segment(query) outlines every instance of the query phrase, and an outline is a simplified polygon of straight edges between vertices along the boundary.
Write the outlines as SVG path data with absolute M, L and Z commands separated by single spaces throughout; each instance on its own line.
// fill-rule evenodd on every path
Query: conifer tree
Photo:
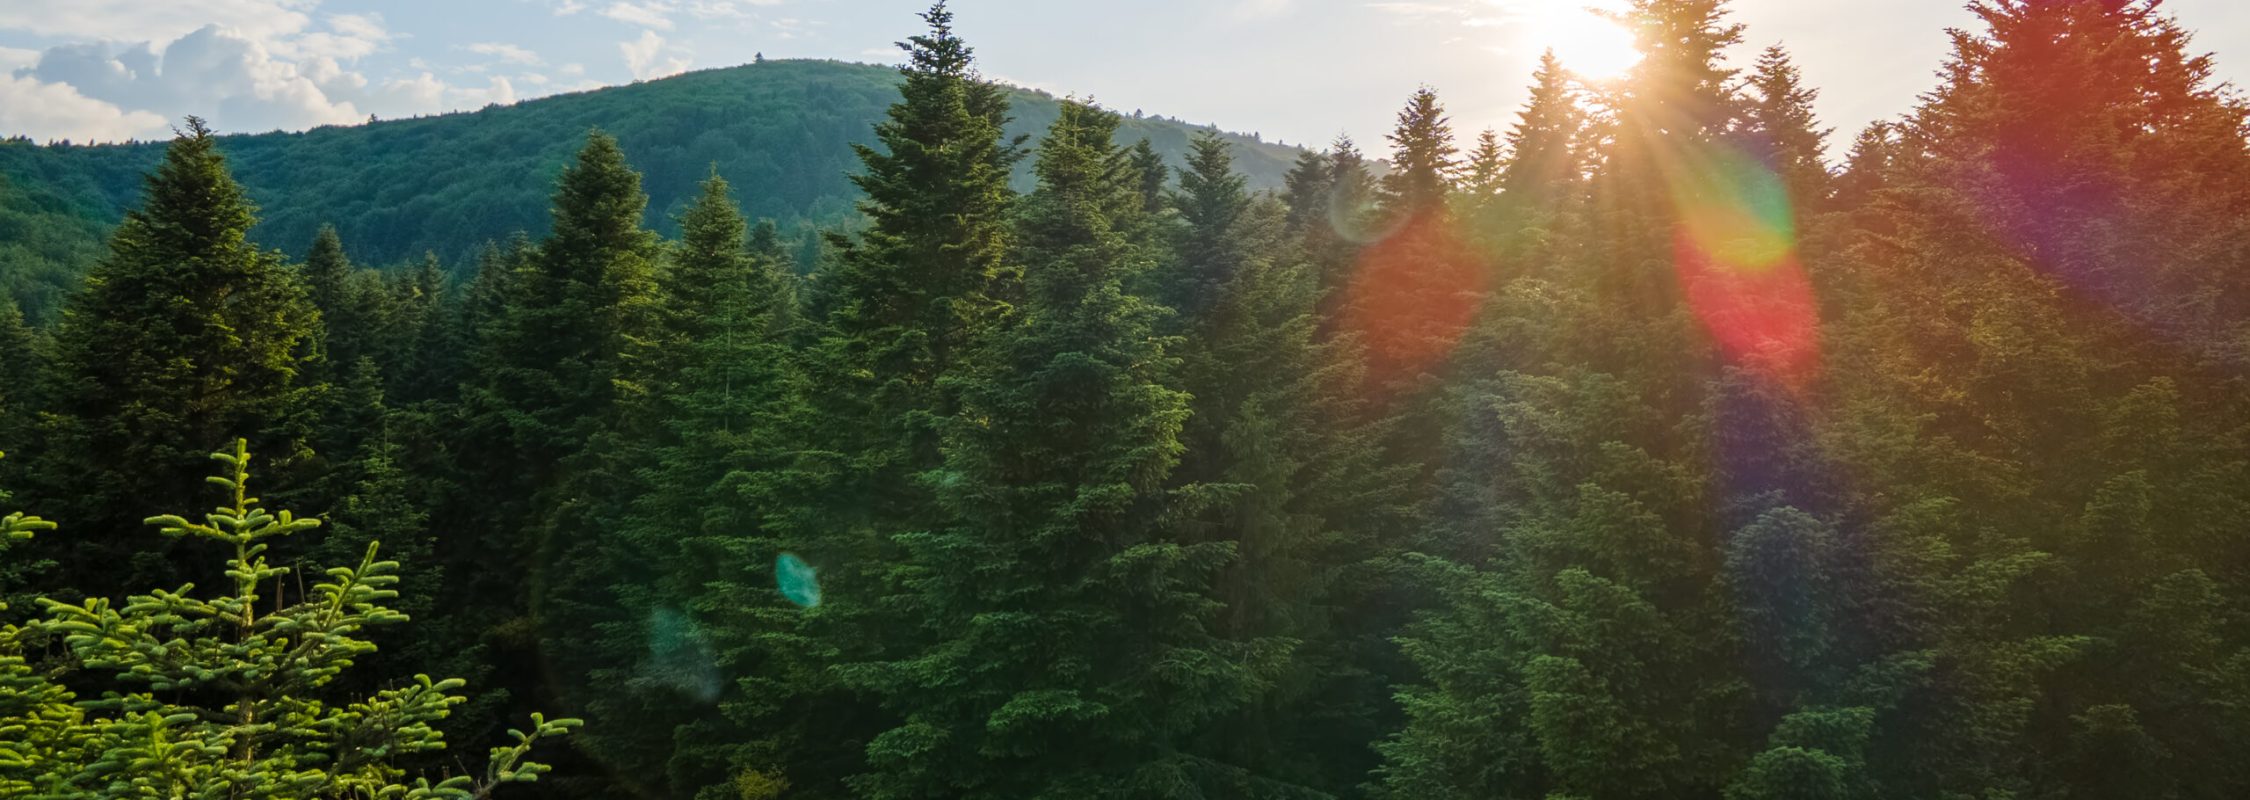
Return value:
M 941 1 L 921 15 L 929 30 L 900 44 L 907 55 L 898 100 L 874 131 L 875 144 L 856 148 L 864 171 L 854 177 L 867 225 L 856 239 L 829 237 L 835 257 L 814 283 L 818 338 L 804 356 L 811 405 L 820 420 L 799 447 L 807 484 L 790 488 L 769 520 L 768 534 L 799 545 L 805 561 L 826 568 L 820 579 L 834 600 L 804 618 L 807 653 L 833 663 L 878 660 L 913 651 L 929 637 L 925 619 L 875 601 L 894 591 L 904 553 L 892 537 L 947 521 L 926 476 L 942 466 L 939 423 L 957 411 L 956 386 L 945 378 L 1001 312 L 1022 299 L 1022 276 L 1009 256 L 1015 195 L 1009 184 L 1023 140 L 1005 136 L 1009 105 L 1004 90 L 977 75 L 972 48 L 954 32 L 952 11 Z M 773 688 L 776 702 L 816 703 L 810 714 L 845 732 L 801 743 L 799 760 L 830 776 L 860 771 L 868 738 L 896 724 L 892 717 L 818 665 L 796 671 Z M 800 791 L 841 793 L 841 787 L 791 780 Z
M 1301 236 L 1326 226 L 1329 201 L 1335 179 L 1333 163 L 1326 152 L 1307 150 L 1299 155 L 1285 179 L 1285 188 L 1281 195 L 1288 209 L 1288 230 Z
M 1378 187 L 1363 155 L 1349 136 L 1339 136 L 1328 153 L 1329 174 L 1326 182 L 1327 194 L 1319 205 L 1324 216 L 1317 227 L 1309 229 L 1304 244 L 1308 256 L 1317 267 L 1323 296 L 1322 317 L 1333 322 L 1346 298 L 1346 291 L 1354 276 L 1361 247 L 1376 224 L 1375 205 Z
M 904 722 L 869 743 L 869 772 L 853 783 L 863 797 L 1190 797 L 1207 770 L 1181 748 L 1194 731 L 1242 703 L 1258 680 L 1250 657 L 1267 646 L 1222 643 L 1208 631 L 1216 610 L 1207 582 L 1231 555 L 1227 544 L 1168 541 L 1161 525 L 1172 496 L 1164 484 L 1179 455 L 1187 398 L 1162 382 L 1169 357 L 1150 331 L 1157 310 L 1122 290 L 1147 257 L 1126 234 L 1144 209 L 1123 149 L 1114 144 L 1115 114 L 1069 102 L 1039 150 L 1040 189 L 1028 202 L 1019 233 L 1026 270 L 1026 300 L 1006 326 L 983 338 L 971 362 L 950 381 L 961 390 L 962 412 L 946 421 L 947 458 L 937 492 L 949 522 L 929 533 L 901 536 L 915 558 L 911 593 L 899 600 L 937 640 L 897 660 L 849 667 L 853 682 L 879 694 Z
M 793 610 L 771 592 L 775 554 L 794 547 L 766 531 L 765 516 L 799 498 L 778 490 L 791 480 L 789 458 L 806 438 L 803 382 L 778 326 L 780 274 L 769 253 L 753 254 L 726 180 L 713 176 L 681 218 L 683 238 L 659 275 L 658 294 L 665 299 L 648 394 L 634 410 L 659 422 L 625 441 L 619 469 L 632 470 L 641 489 L 596 512 L 596 523 L 611 530 L 579 570 L 595 586 L 570 614 L 581 623 L 561 637 L 578 652 L 566 662 L 588 665 L 588 712 L 598 723 L 587 748 L 638 791 L 681 797 L 753 773 L 782 777 L 808 789 L 839 783 L 842 774 L 815 775 L 808 754 L 821 748 L 792 749 L 789 728 L 819 729 L 819 711 L 793 704 L 791 717 L 764 711 L 797 691 L 774 673 L 799 653 L 776 651 L 771 637 L 795 630 Z M 670 731 L 687 725 L 730 740 L 676 742 Z
M 1298 643 L 1275 686 L 1209 736 L 1209 754 L 1243 773 L 1231 791 L 1251 796 L 1286 795 L 1285 787 L 1326 792 L 1345 791 L 1365 773 L 1364 745 L 1374 730 L 1387 687 L 1362 658 L 1363 617 L 1345 611 L 1359 590 L 1344 577 L 1403 516 L 1399 488 L 1412 469 L 1391 466 L 1379 446 L 1381 427 L 1368 423 L 1356 350 L 1346 342 L 1322 342 L 1317 334 L 1315 277 L 1303 261 L 1287 256 L 1288 224 L 1280 207 L 1251 198 L 1223 139 L 1199 136 L 1173 204 L 1180 212 L 1174 259 L 1197 302 L 1185 311 L 1179 384 L 1192 397 L 1181 439 L 1186 448 L 1175 485 L 1223 487 L 1224 496 L 1181 525 L 1189 540 L 1231 542 L 1242 555 L 1220 577 L 1216 594 L 1226 605 L 1216 631 L 1231 640 L 1287 639 Z
M 1409 99 L 1388 139 L 1394 144 L 1390 172 L 1382 177 L 1384 229 L 1381 238 L 1362 251 L 1352 281 L 1344 289 L 1340 320 L 1342 328 L 1365 338 L 1371 374 L 1393 401 L 1411 401 L 1426 391 L 1467 328 L 1487 287 L 1488 270 L 1459 234 L 1446 203 L 1451 190 L 1455 151 L 1448 119 L 1433 90 L 1422 88 Z
M 595 546 L 602 510 L 639 488 L 631 472 L 618 469 L 620 439 L 645 421 L 626 413 L 643 377 L 635 368 L 653 331 L 652 282 L 659 241 L 641 224 L 647 199 L 615 139 L 596 130 L 557 181 L 551 233 L 534 248 L 513 248 L 521 261 L 494 274 L 496 295 L 471 302 L 498 302 L 498 308 L 472 308 L 484 329 L 451 440 L 467 481 L 432 516 L 441 527 L 480 529 L 484 536 L 440 539 L 436 558 L 455 579 L 441 602 L 462 609 L 459 632 L 474 639 L 445 643 L 456 651 L 487 645 L 481 656 L 505 693 L 486 696 L 520 707 L 550 691 L 570 696 L 583 682 L 541 680 L 547 668 L 571 677 L 577 651 L 559 646 L 584 623 L 585 588 L 602 567 Z M 498 724 L 488 713 L 456 723 L 456 731 Z M 495 559 L 522 566 L 507 571 L 479 567 Z
M 1580 149 L 1586 125 L 1585 114 L 1573 92 L 1568 71 L 1551 49 L 1543 54 L 1534 76 L 1529 98 L 1506 136 L 1508 159 L 1500 183 L 1511 208 L 1519 212 L 1544 209 L 1565 196 L 1579 179 L 1584 162 Z
M 1140 181 L 1139 190 L 1144 201 L 1143 212 L 1150 219 L 1163 213 L 1166 207 L 1167 191 L 1172 172 L 1165 164 L 1162 157 L 1147 139 L 1142 139 L 1133 147 L 1131 164 Z M 1197 136 L 1215 135 L 1205 131 Z
M 1461 170 L 1460 191 L 1475 204 L 1481 206 L 1497 196 L 1502 188 L 1507 161 L 1498 133 L 1488 128 L 1479 133 L 1475 147 L 1465 155 Z
M 1408 219 L 1440 207 L 1451 190 L 1454 174 L 1458 168 L 1450 121 L 1432 88 L 1424 87 L 1415 92 L 1398 115 L 1395 129 L 1387 136 L 1394 148 L 1389 170 L 1381 180 L 1385 213 L 1396 219 Z
M 343 244 L 334 227 L 323 225 L 308 249 L 306 259 L 301 268 L 307 299 L 320 311 L 323 322 L 323 363 L 338 371 L 350 368 L 363 355 L 370 355 L 370 321 L 365 312 L 371 310 L 361 304 L 353 289 L 357 272 L 346 255 Z
M 1762 163 L 1778 175 L 1798 216 L 1806 218 L 1826 209 L 1832 192 L 1832 179 L 1824 160 L 1825 139 L 1832 130 L 1820 128 L 1812 108 L 1820 92 L 1803 85 L 1801 73 L 1782 46 L 1776 45 L 1763 50 L 1748 80 L 1752 93 L 1743 107 L 1742 134 Z
M 168 146 L 163 162 L 147 176 L 143 206 L 129 212 L 56 331 L 51 427 L 36 470 L 41 482 L 26 491 L 79 529 L 65 565 L 72 587 L 97 595 L 122 590 L 127 581 L 171 576 L 165 547 L 141 547 L 125 538 L 136 521 L 122 515 L 143 504 L 188 506 L 181 487 L 195 487 L 204 455 L 234 433 L 252 432 L 285 474 L 305 459 L 311 401 L 310 366 L 318 359 L 319 311 L 307 300 L 302 284 L 277 255 L 248 241 L 255 210 L 227 170 L 215 133 L 192 116 Z
M 445 741 L 432 727 L 461 702 L 459 679 L 433 680 L 425 674 L 363 697 L 324 697 L 339 675 L 375 648 L 364 637 L 368 630 L 408 619 L 386 604 L 396 596 L 398 562 L 381 560 L 371 542 L 355 566 L 328 569 L 324 580 L 290 598 L 284 568 L 271 566 L 264 555 L 276 540 L 319 526 L 319 521 L 266 512 L 248 492 L 249 454 L 242 440 L 214 456 L 224 467 L 211 481 L 231 499 L 197 523 L 174 515 L 148 519 L 170 537 L 233 548 L 226 565 L 232 593 L 197 599 L 191 585 L 133 596 L 121 605 L 102 597 L 79 603 L 42 600 L 46 617 L 25 627 L 0 626 L 0 729 L 11 733 L 0 747 L 0 790 L 12 796 L 96 797 L 340 797 L 483 798 L 502 785 L 536 782 L 549 767 L 523 759 L 537 742 L 567 734 L 580 721 L 533 716 L 529 732 L 513 732 L 516 744 L 494 748 L 484 774 L 408 781 L 399 759 L 444 750 Z M 0 549 L 54 525 L 16 512 L 0 519 Z M 55 665 L 33 661 L 43 640 L 59 643 L 71 657 Z M 112 687 L 97 699 L 78 686 Z
M 1835 182 L 1834 206 L 1845 211 L 1856 210 L 1872 202 L 1877 192 L 1882 188 L 1891 169 L 1896 135 L 1896 124 L 1888 121 L 1872 122 L 1857 135 Z
M 36 380 L 43 368 L 40 357 L 44 348 L 38 332 L 26 325 L 24 317 L 13 302 L 0 301 L 0 445 L 13 447 L 20 446 L 33 429 Z M 0 467 L 0 474 L 5 474 L 5 469 Z

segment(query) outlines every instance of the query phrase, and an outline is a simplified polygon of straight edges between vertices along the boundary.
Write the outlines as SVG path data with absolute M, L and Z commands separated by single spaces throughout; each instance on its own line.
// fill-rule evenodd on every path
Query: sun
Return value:
M 1632 32 L 1599 12 L 1602 6 L 1585 4 L 1579 0 L 1531 0 L 1525 4 L 1526 22 L 1524 35 L 1532 46 L 1552 48 L 1565 67 L 1585 79 L 1599 81 L 1620 78 L 1642 59 Z

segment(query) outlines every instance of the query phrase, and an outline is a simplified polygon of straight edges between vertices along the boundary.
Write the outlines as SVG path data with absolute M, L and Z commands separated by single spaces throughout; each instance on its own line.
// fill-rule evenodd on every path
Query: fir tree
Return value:
M 682 214 L 683 238 L 658 278 L 658 294 L 666 299 L 649 393 L 633 412 L 659 421 L 622 442 L 616 469 L 633 471 L 640 489 L 595 512 L 596 524 L 610 530 L 579 570 L 592 585 L 569 617 L 579 623 L 561 636 L 575 653 L 567 663 L 588 665 L 588 700 L 589 716 L 599 722 L 589 747 L 639 791 L 683 796 L 751 772 L 790 777 L 808 788 L 837 783 L 842 775 L 814 775 L 807 748 L 779 729 L 818 728 L 819 711 L 795 704 L 789 717 L 765 711 L 800 689 L 778 679 L 776 669 L 803 654 L 776 650 L 769 638 L 793 627 L 793 614 L 771 591 L 773 557 L 790 546 L 765 531 L 764 517 L 799 497 L 785 493 L 790 455 L 804 440 L 804 385 L 777 326 L 779 274 L 770 253 L 754 256 L 726 181 L 715 176 L 704 182 L 704 194 Z M 732 741 L 676 742 L 668 732 L 684 725 L 737 737 Z M 750 690 L 720 675 L 752 676 Z
M 1500 183 L 1512 209 L 1532 211 L 1548 207 L 1564 196 L 1579 179 L 1584 162 L 1580 149 L 1587 121 L 1570 84 L 1570 75 L 1552 50 L 1543 53 L 1531 87 L 1531 95 L 1506 137 L 1508 160 Z
M 902 659 L 850 667 L 853 681 L 879 694 L 904 721 L 869 744 L 869 772 L 853 783 L 867 797 L 1189 797 L 1204 769 L 1179 747 L 1193 731 L 1243 702 L 1256 680 L 1243 648 L 1220 642 L 1207 630 L 1216 609 L 1207 580 L 1229 558 L 1230 546 L 1169 541 L 1162 534 L 1167 477 L 1179 454 L 1187 398 L 1161 381 L 1168 355 L 1150 333 L 1156 310 L 1121 289 L 1146 258 L 1126 234 L 1143 207 L 1123 150 L 1112 143 L 1116 115 L 1068 103 L 1039 151 L 1040 190 L 1029 200 L 1020 233 L 1027 268 L 1026 302 L 1007 327 L 986 337 L 969 365 L 953 379 L 964 408 L 946 423 L 947 458 L 938 493 L 950 522 L 930 533 L 904 535 L 916 565 L 905 604 L 938 640 Z
M 1171 177 L 1171 170 L 1164 163 L 1163 158 L 1147 139 L 1142 139 L 1132 148 L 1131 167 L 1139 177 L 1139 191 L 1144 201 L 1143 212 L 1150 219 L 1163 213 L 1166 208 L 1167 190 Z M 1197 138 L 1216 134 L 1205 132 L 1197 134 Z
M 1224 141 L 1208 135 L 1199 139 L 1173 203 L 1180 211 L 1175 258 L 1196 299 L 1180 345 L 1180 384 L 1192 397 L 1181 438 L 1186 450 L 1174 484 L 1220 488 L 1225 494 L 1181 526 L 1189 540 L 1231 542 L 1241 554 L 1219 577 L 1216 594 L 1226 605 L 1216 632 L 1233 641 L 1287 640 L 1299 643 L 1271 689 L 1207 737 L 1210 755 L 1241 772 L 1227 791 L 1248 796 L 1280 796 L 1295 791 L 1343 792 L 1367 770 L 1364 743 L 1380 721 L 1386 687 L 1363 657 L 1366 617 L 1347 611 L 1360 590 L 1344 577 L 1402 517 L 1400 486 L 1410 470 L 1389 465 L 1379 445 L 1381 428 L 1368 423 L 1356 350 L 1347 343 L 1321 342 L 1313 314 L 1318 287 L 1302 259 L 1285 260 L 1288 225 L 1282 209 L 1249 196 Z
M 1332 159 L 1326 153 L 1308 150 L 1299 155 L 1286 177 L 1282 196 L 1288 209 L 1288 227 L 1290 231 L 1302 235 L 1326 226 L 1330 196 L 1335 179 Z
M 1818 127 L 1813 108 L 1819 92 L 1803 85 L 1801 73 L 1783 48 L 1777 45 L 1763 50 L 1748 81 L 1753 94 L 1743 108 L 1742 134 L 1761 162 L 1779 176 L 1798 215 L 1807 218 L 1827 207 L 1830 198 L 1832 178 L 1824 161 L 1825 141 L 1831 130 Z
M 1466 156 L 1461 168 L 1460 190 L 1473 204 L 1484 205 L 1497 196 L 1502 188 L 1507 161 L 1499 136 L 1494 130 L 1488 128 L 1479 133 L 1475 146 Z
M 38 332 L 26 325 L 23 316 L 13 302 L 0 302 L 0 445 L 19 446 L 31 432 L 34 419 L 36 378 L 43 370 L 40 357 L 44 348 Z M 5 474 L 4 468 L 0 468 L 0 476 Z
M 290 599 L 284 579 L 291 570 L 270 565 L 264 555 L 276 540 L 319 526 L 319 521 L 266 512 L 247 491 L 249 454 L 239 439 L 230 452 L 213 454 L 225 467 L 212 481 L 231 497 L 199 524 L 174 515 L 148 519 L 169 537 L 232 547 L 226 570 L 232 593 L 205 600 L 191 595 L 192 585 L 133 596 L 120 606 L 103 597 L 76 604 L 43 599 L 45 618 L 26 627 L 0 626 L 0 729 L 12 733 L 0 748 L 0 791 L 41 796 L 334 797 L 468 798 L 489 796 L 500 785 L 536 782 L 549 767 L 523 759 L 538 741 L 564 735 L 580 721 L 533 716 L 529 733 L 515 733 L 516 745 L 494 748 L 485 773 L 409 782 L 397 759 L 446 747 L 433 725 L 460 703 L 460 679 L 433 680 L 425 674 L 361 698 L 328 697 L 327 687 L 375 647 L 363 637 L 368 630 L 408 619 L 385 604 L 396 596 L 398 562 L 381 560 L 371 542 L 355 566 L 328 569 L 325 580 Z M 0 518 L 0 543 L 11 543 L 54 525 L 19 513 Z M 30 660 L 47 639 L 66 647 L 71 659 L 52 667 Z M 81 683 L 125 689 L 86 699 L 71 686 Z
M 134 522 L 123 511 L 141 504 L 188 505 L 180 487 L 194 485 L 205 454 L 235 432 L 253 432 L 285 474 L 305 460 L 311 395 L 309 368 L 317 361 L 320 315 L 280 257 L 248 241 L 254 208 L 228 172 L 211 129 L 192 116 L 167 148 L 164 160 L 147 178 L 143 206 L 128 213 L 83 292 L 73 300 L 56 334 L 51 427 L 37 471 L 42 480 L 34 496 L 80 529 L 65 567 L 74 588 L 94 594 L 109 594 L 131 581 L 171 576 L 163 547 L 137 548 L 124 538 Z
M 449 575 L 459 576 L 441 601 L 466 609 L 460 631 L 490 646 L 484 666 L 515 681 L 499 696 L 520 707 L 546 690 L 567 695 L 583 687 L 582 681 L 542 682 L 533 664 L 560 663 L 565 670 L 577 666 L 578 651 L 560 647 L 585 623 L 583 586 L 601 567 L 595 545 L 602 511 L 637 488 L 630 473 L 617 469 L 618 440 L 644 421 L 625 412 L 642 387 L 636 366 L 652 336 L 652 275 L 659 242 L 641 224 L 647 198 L 615 139 L 596 131 L 557 181 L 552 232 L 534 250 L 520 249 L 521 265 L 498 274 L 499 309 L 471 309 L 490 314 L 462 397 L 461 422 L 451 438 L 471 491 L 455 492 L 433 517 L 442 527 L 473 527 L 486 535 L 440 539 L 437 558 Z M 479 568 L 495 559 L 522 566 L 511 571 Z M 459 722 L 458 727 L 498 724 L 489 717 Z M 472 641 L 454 641 L 450 648 L 468 650 Z
M 968 349 L 1009 305 L 1022 301 L 1022 278 L 1009 258 L 1014 194 L 1009 185 L 1022 140 L 1004 137 L 1009 109 L 1004 91 L 976 74 L 972 49 L 954 32 L 952 11 L 941 1 L 922 15 L 929 31 L 906 40 L 899 99 L 874 131 L 875 145 L 856 148 L 864 171 L 852 178 L 865 194 L 861 207 L 868 225 L 856 239 L 830 237 L 835 259 L 814 284 L 813 305 L 826 309 L 804 362 L 819 425 L 807 431 L 802 472 L 810 483 L 791 489 L 769 521 L 768 534 L 803 547 L 799 554 L 814 565 L 834 565 L 821 579 L 836 600 L 804 620 L 813 655 L 842 662 L 875 660 L 911 651 L 926 639 L 926 620 L 872 601 L 892 591 L 905 553 L 892 537 L 908 530 L 928 530 L 945 517 L 925 476 L 942 465 L 939 424 L 958 410 L 955 385 L 946 380 Z M 822 720 L 846 732 L 802 743 L 802 760 L 827 775 L 859 771 L 867 740 L 896 721 L 817 666 L 798 671 L 780 688 L 787 702 L 815 703 Z M 840 787 L 792 781 L 801 791 L 840 792 Z
M 338 371 L 348 369 L 363 355 L 371 355 L 370 340 L 372 333 L 366 307 L 352 289 L 357 272 L 346 256 L 340 237 L 332 226 L 323 226 L 308 249 L 306 259 L 301 268 L 307 299 L 320 311 L 323 322 L 323 362 Z
M 1434 91 L 1426 87 L 1416 91 L 1398 115 L 1395 128 L 1388 137 L 1393 146 L 1390 170 L 1381 180 L 1385 213 L 1396 219 L 1412 219 L 1440 206 L 1451 191 L 1454 174 L 1458 169 L 1450 122 Z

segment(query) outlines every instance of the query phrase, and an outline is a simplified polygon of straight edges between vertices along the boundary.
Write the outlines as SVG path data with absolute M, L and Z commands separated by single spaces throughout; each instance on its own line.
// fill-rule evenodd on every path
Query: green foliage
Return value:
M 1518 123 L 1458 155 L 1436 94 L 1414 93 L 1378 166 L 1346 139 L 1284 167 L 1262 147 L 994 87 L 938 3 L 899 73 L 782 61 L 444 118 L 225 141 L 268 187 L 238 188 L 193 123 L 71 313 L 0 314 L 0 445 L 21 453 L 0 477 L 87 534 L 29 540 L 41 519 L 0 519 L 0 597 L 48 596 L 43 620 L 0 632 L 0 795 L 131 796 L 449 795 L 534 775 L 547 796 L 696 798 L 1804 798 L 2234 798 L 2250 792 L 2238 755 L 2249 742 L 2250 355 L 2250 115 L 2154 2 L 1977 2 L 1938 87 L 1909 118 L 1869 127 L 1831 177 L 1812 90 L 1778 47 L 1738 70 L 1721 57 L 1745 37 L 1720 0 L 1637 0 L 1620 13 L 1650 53 L 1623 79 L 1590 85 L 1543 58 Z M 43 149 L 0 144 L 0 281 L 48 286 L 90 220 L 129 201 L 113 169 L 152 147 Z M 241 427 L 261 430 L 324 525 L 258 511 L 228 453 L 230 505 L 200 522 L 160 517 L 175 538 L 237 546 L 225 570 L 122 539 L 120 510 L 177 488 L 178 456 Z M 444 769 L 434 736 L 479 740 L 534 706 L 591 718 L 550 772 L 520 759 L 547 722 L 498 754 L 484 782 L 403 783 Z M 270 230 L 313 245 L 300 271 L 249 244 L 249 197 L 280 198 Z M 133 568 L 232 587 L 212 600 L 183 589 L 104 601 Z M 355 563 L 308 588 L 272 564 Z M 549 135 L 604 123 L 572 161 Z M 485 691 L 373 675 L 471 675 Z M 552 222 L 522 212 L 549 185 Z
M 362 637 L 368 629 L 407 620 L 385 604 L 396 597 L 397 562 L 380 560 L 371 542 L 356 567 L 337 567 L 293 601 L 287 597 L 286 568 L 272 566 L 264 556 L 274 541 L 318 527 L 320 522 L 263 510 L 248 489 L 250 455 L 239 439 L 231 451 L 212 454 L 223 470 L 208 481 L 228 493 L 228 502 L 195 523 L 177 515 L 149 518 L 165 536 L 232 548 L 226 563 L 232 591 L 206 600 L 193 596 L 194 584 L 130 597 L 121 606 L 105 598 L 76 603 L 42 600 L 46 617 L 25 627 L 0 626 L 0 730 L 9 734 L 0 746 L 0 791 L 46 797 L 328 797 L 463 798 L 488 796 L 498 785 L 535 782 L 549 768 L 524 758 L 538 740 L 564 735 L 580 722 L 534 716 L 529 732 L 511 732 L 516 743 L 494 749 L 484 775 L 406 781 L 395 761 L 446 746 L 432 726 L 460 702 L 461 681 L 418 675 L 402 686 L 351 699 L 324 697 L 324 689 L 375 647 Z M 54 525 L 13 513 L 0 522 L 0 540 L 22 539 Z M 48 668 L 32 660 L 47 641 L 61 645 L 69 657 Z M 90 699 L 72 685 L 116 686 Z
M 301 473 L 307 452 L 307 417 L 320 390 L 306 370 L 318 360 L 320 315 L 280 256 L 249 241 L 254 210 L 217 149 L 218 138 L 192 117 L 147 181 L 144 205 L 128 213 L 84 291 L 75 297 L 56 331 L 44 439 L 31 496 L 87 530 L 71 579 L 78 588 L 97 592 L 123 588 L 118 579 L 169 577 L 175 565 L 143 559 L 127 571 L 123 535 L 135 522 L 124 510 L 140 503 L 185 504 L 189 499 L 178 486 L 193 485 L 202 455 L 235 432 L 254 432 L 271 443 L 278 469 Z M 98 576 L 85 568 L 108 561 Z
M 1185 490 L 1165 491 L 1164 482 L 1177 460 L 1186 397 L 1161 383 L 1169 356 L 1149 334 L 1157 309 L 1121 289 L 1148 259 L 1126 233 L 1145 207 L 1129 168 L 1130 151 L 1113 144 L 1117 116 L 1091 107 L 1068 105 L 1039 152 L 1040 190 L 1029 198 L 1018 234 L 1027 267 L 1025 301 L 1005 325 L 985 336 L 953 383 L 961 391 L 962 410 L 945 421 L 947 455 L 937 497 L 950 522 L 930 533 L 900 536 L 920 568 L 902 602 L 938 639 L 901 660 L 848 667 L 848 674 L 904 719 L 868 745 L 869 772 L 853 782 L 868 797 L 1191 797 L 1203 767 L 1176 743 L 1243 701 L 1261 678 L 1256 662 L 1271 657 L 1273 643 L 1222 643 L 1207 630 L 1218 609 L 1206 582 L 1232 555 L 1230 545 L 1172 541 L 1158 524 Z M 1112 634 L 1133 629 L 1130 643 Z
M 901 87 L 899 73 L 887 67 L 826 61 L 776 59 L 760 64 L 693 72 L 675 77 L 459 113 L 288 133 L 228 136 L 224 144 L 264 215 L 254 237 L 293 248 L 310 244 L 323 226 L 333 225 L 364 263 L 399 266 L 432 251 L 447 263 L 467 262 L 488 242 L 503 241 L 515 232 L 547 233 L 547 190 L 576 147 L 575 134 L 596 127 L 616 135 L 645 174 L 658 230 L 677 236 L 674 215 L 694 201 L 697 183 L 715 165 L 731 181 L 761 190 L 743 199 L 748 217 L 775 219 L 792 241 L 817 225 L 855 227 L 860 193 L 848 177 L 858 165 L 854 145 L 877 143 L 869 134 Z M 20 140 L 0 140 L 0 297 L 14 297 L 35 320 L 50 320 L 101 252 L 101 240 L 136 200 L 139 175 L 161 161 L 161 144 L 44 147 Z M 1145 138 L 1167 159 L 1182 159 L 1198 126 L 1151 116 L 1125 122 L 1129 137 Z M 1278 186 L 1296 150 L 1228 134 L 1244 152 L 1244 166 L 1259 187 Z M 1059 100 L 1040 92 L 1009 87 L 1000 92 L 1018 111 L 1011 134 L 1040 132 L 1058 115 Z M 1027 188 L 1029 171 L 1017 171 L 1015 183 Z

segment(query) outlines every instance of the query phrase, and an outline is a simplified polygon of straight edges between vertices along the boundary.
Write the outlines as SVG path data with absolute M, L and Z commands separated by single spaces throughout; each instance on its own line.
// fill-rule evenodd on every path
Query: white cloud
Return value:
M 480 42 L 467 45 L 467 51 L 497 58 L 504 62 L 534 66 L 542 64 L 543 60 L 535 52 L 517 45 L 498 42 Z
M 490 104 L 508 105 L 517 102 L 518 96 L 510 80 L 501 76 L 492 76 L 489 86 L 482 88 L 457 88 L 450 90 L 448 97 L 455 108 L 478 108 Z
M 323 124 L 349 123 L 362 117 L 350 101 L 330 98 L 329 91 L 354 84 L 333 58 L 321 57 L 308 62 L 305 68 L 278 57 L 263 44 L 234 31 L 209 24 L 165 45 L 160 53 L 150 42 L 120 47 L 105 43 L 66 45 L 49 49 L 23 75 L 46 83 L 67 85 L 86 97 L 122 108 L 152 112 L 169 119 L 192 113 L 209 117 L 215 125 L 230 130 L 300 129 Z
M 600 13 L 605 17 L 655 30 L 671 30 L 674 26 L 669 17 L 671 6 L 654 2 L 643 3 L 625 2 L 613 2 Z
M 213 24 L 251 39 L 263 41 L 308 30 L 313 22 L 307 13 L 319 0 L 172 0 L 166 3 L 143 0 L 8 0 L 0 3 L 0 29 L 25 31 L 39 36 L 76 41 L 171 41 Z
M 629 70 L 636 80 L 643 80 L 664 77 L 685 71 L 689 64 L 687 59 L 680 57 L 666 57 L 662 55 L 666 41 L 653 30 L 644 30 L 639 38 L 621 43 L 620 48 Z
M 27 68 L 37 63 L 40 55 L 39 51 L 35 50 L 0 47 L 0 75 L 12 74 L 19 69 Z
M 327 30 L 307 32 L 299 35 L 273 38 L 265 43 L 282 56 L 293 59 L 328 58 L 351 62 L 387 49 L 396 37 L 386 29 L 380 14 L 338 14 L 325 17 Z
M 40 142 L 68 138 L 77 141 L 114 141 L 132 138 L 155 138 L 166 130 L 166 118 L 146 111 L 126 111 L 115 105 L 86 97 L 70 86 L 42 82 L 30 77 L 0 73 L 0 136 L 26 136 Z

